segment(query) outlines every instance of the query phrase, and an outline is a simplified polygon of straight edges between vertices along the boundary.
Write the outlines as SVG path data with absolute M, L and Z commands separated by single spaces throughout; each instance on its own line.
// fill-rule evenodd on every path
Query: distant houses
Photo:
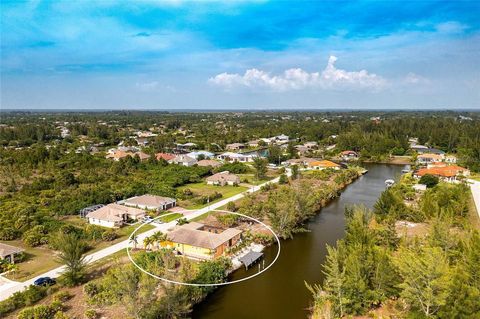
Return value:
M 168 162 L 169 161 L 173 160 L 176 156 L 175 154 L 167 153 L 156 153 L 155 156 L 157 160 L 161 160 L 162 159 Z
M 133 148 L 121 147 L 123 148 L 113 149 L 109 150 L 106 156 L 107 159 L 112 159 L 115 161 L 119 161 L 127 157 L 133 157 L 138 156 L 141 161 L 142 161 L 146 160 L 150 158 L 150 155 L 140 151 L 138 151 Z
M 201 157 L 203 157 L 203 159 L 208 159 L 213 158 L 215 154 L 211 152 L 200 150 L 202 151 L 195 151 L 185 154 L 188 156 L 197 160 Z
M 417 163 L 421 165 L 427 165 L 433 163 L 439 163 L 443 162 L 447 163 L 454 164 L 458 161 L 457 160 L 456 156 L 452 155 L 446 155 L 443 153 L 424 153 L 417 156 Z
M 232 185 L 237 185 L 240 183 L 240 179 L 237 175 L 233 174 L 228 171 L 224 171 L 213 175 L 206 178 L 206 180 L 208 185 L 215 185 L 222 186 L 229 185 L 234 186 Z
M 245 144 L 241 143 L 233 143 L 231 144 L 227 144 L 225 148 L 226 150 L 233 151 L 238 151 L 246 148 Z
M 116 228 L 120 227 L 129 220 L 137 220 L 143 218 L 145 215 L 145 211 L 141 209 L 126 206 L 114 203 L 112 203 L 90 212 L 86 216 L 90 224 L 98 225 L 103 227 Z
M 221 228 L 214 227 L 195 222 L 191 222 L 189 223 L 178 227 L 167 235 L 167 240 L 162 245 L 162 246 L 173 249 L 180 254 L 192 258 L 202 260 L 210 260 L 223 255 L 232 247 L 234 247 L 241 239 L 242 231 L 234 228 L 221 229 Z

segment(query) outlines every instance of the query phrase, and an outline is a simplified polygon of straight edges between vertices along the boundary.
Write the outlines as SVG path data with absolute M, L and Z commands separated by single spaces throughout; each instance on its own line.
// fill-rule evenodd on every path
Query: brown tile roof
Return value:
M 24 251 L 24 249 L 22 248 L 17 247 L 1 243 L 0 244 L 0 257 L 4 258 L 12 254 L 14 254 L 19 253 Z
M 237 175 L 229 173 L 228 171 L 224 171 L 213 175 L 206 178 L 207 181 L 218 182 L 223 182 L 221 181 L 230 182 L 240 182 L 240 178 Z
M 163 159 L 167 161 L 171 160 L 176 157 L 176 155 L 169 153 L 158 153 L 155 155 L 157 160 Z
M 425 168 L 422 168 L 417 171 L 416 175 L 420 176 L 429 175 L 434 175 L 444 177 L 452 177 L 463 174 L 468 171 L 468 170 L 462 167 L 454 165 L 450 166 L 438 167 Z
M 102 207 L 94 211 L 87 214 L 86 217 L 89 218 L 93 218 L 106 221 L 116 222 L 123 221 L 122 215 L 126 214 L 137 217 L 145 214 L 145 211 L 135 208 L 112 203 Z
M 241 231 L 237 229 L 233 228 L 229 228 L 218 234 L 202 230 L 201 229 L 204 225 L 199 223 L 191 222 L 191 223 L 181 226 L 167 235 L 169 240 L 176 243 L 186 244 L 192 246 L 210 249 L 214 249 L 218 247 L 241 233 Z

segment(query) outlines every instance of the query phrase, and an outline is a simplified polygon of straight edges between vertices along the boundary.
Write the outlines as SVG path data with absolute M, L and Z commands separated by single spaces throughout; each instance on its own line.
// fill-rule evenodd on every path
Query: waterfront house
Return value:
M 178 227 L 167 235 L 167 240 L 161 245 L 167 248 L 172 248 L 180 254 L 191 258 L 203 260 L 210 260 L 225 254 L 227 249 L 236 245 L 241 240 L 241 230 L 233 228 L 221 229 L 223 228 L 214 227 L 195 222 L 191 222 L 189 223 Z
M 425 175 L 431 175 L 436 176 L 440 179 L 447 182 L 455 182 L 461 177 L 469 176 L 471 172 L 467 169 L 456 165 L 452 165 L 448 166 L 434 166 L 427 168 L 422 168 L 414 172 L 414 177 L 419 178 Z
M 346 150 L 341 152 L 340 156 L 344 161 L 357 160 L 359 158 L 359 154 L 357 152 L 350 150 Z
M 167 210 L 176 206 L 176 200 L 173 198 L 166 197 L 146 194 L 145 195 L 137 196 L 127 199 L 121 203 L 127 206 L 140 208 L 141 209 L 145 209 L 158 211 Z
M 0 260 L 6 260 L 9 262 L 13 264 L 15 263 L 15 257 L 25 251 L 23 250 L 25 249 L 17 247 L 1 243 L 0 244 Z
M 169 161 L 171 163 L 185 166 L 189 167 L 195 165 L 197 162 L 197 160 L 186 155 L 179 155 Z
M 308 167 L 312 169 L 318 170 L 329 169 L 339 170 L 341 167 L 341 165 L 331 161 L 327 160 L 322 160 L 318 161 L 315 161 L 308 163 Z
M 114 203 L 112 203 L 90 212 L 86 216 L 90 224 L 98 225 L 103 227 L 116 228 L 121 227 L 126 221 L 131 220 L 137 220 L 145 216 L 145 211 L 137 208 L 125 206 Z
M 443 154 L 425 153 L 417 156 L 417 163 L 423 165 L 431 163 L 443 162 L 444 156 Z
M 219 173 L 218 173 L 208 177 L 206 179 L 208 185 L 217 185 L 222 186 L 229 185 L 234 186 L 232 185 L 237 185 L 240 183 L 240 179 L 237 175 L 233 174 L 232 174 L 228 171 L 224 171 Z

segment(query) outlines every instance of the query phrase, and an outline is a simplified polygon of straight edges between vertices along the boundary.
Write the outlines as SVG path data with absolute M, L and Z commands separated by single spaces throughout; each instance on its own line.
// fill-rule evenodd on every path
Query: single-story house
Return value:
M 176 156 L 175 154 L 167 153 L 156 153 L 155 155 L 157 160 L 163 159 L 168 162 L 169 161 L 175 158 Z
M 255 157 L 251 155 L 247 155 L 236 153 L 230 152 L 226 152 L 217 156 L 217 159 L 223 160 L 229 162 L 236 162 L 234 161 L 241 162 L 253 162 L 254 158 Z
M 199 166 L 203 166 L 204 167 L 209 166 L 214 167 L 212 168 L 218 167 L 222 165 L 223 164 L 215 160 L 201 160 L 197 162 L 198 167 Z
M 90 224 L 94 224 L 97 225 L 111 228 L 120 227 L 129 219 L 136 220 L 145 216 L 145 211 L 140 209 L 112 203 L 102 207 L 94 211 L 88 213 L 86 216 L 88 219 Z
M 343 160 L 347 161 L 351 160 L 355 160 L 359 158 L 359 154 L 357 152 L 350 150 L 346 150 L 341 152 L 340 156 Z
M 320 160 L 322 161 L 318 161 L 310 162 L 308 165 L 309 168 L 318 170 L 329 169 L 339 170 L 341 167 L 341 165 L 328 160 Z
M 214 157 L 215 154 L 207 151 L 195 151 L 185 154 L 191 158 L 198 159 L 198 157 L 202 155 L 203 157 L 208 159 Z
M 14 265 L 15 261 L 15 256 L 23 252 L 24 250 L 25 249 L 21 248 L 1 243 L 0 244 L 0 260 L 7 260 Z
M 179 155 L 169 161 L 171 163 L 185 166 L 189 167 L 195 165 L 197 162 L 197 160 L 186 155 Z
M 457 157 L 453 155 L 447 155 L 444 157 L 444 161 L 447 163 L 451 163 L 453 164 L 457 163 Z
M 425 175 L 433 175 L 438 177 L 442 180 L 448 182 L 455 182 L 459 176 L 469 176 L 471 172 L 467 169 L 456 165 L 449 166 L 438 166 L 427 168 L 422 168 L 414 172 L 414 177 L 419 178 Z
M 226 149 L 229 150 L 237 151 L 245 148 L 245 144 L 241 143 L 231 143 L 233 144 L 228 144 L 226 145 Z
M 127 199 L 121 203 L 127 206 L 136 207 L 142 209 L 154 210 L 158 211 L 167 210 L 176 206 L 176 200 L 173 198 L 159 196 L 146 194 L 145 195 L 137 196 Z
M 315 158 L 314 158 L 300 157 L 302 158 L 294 159 L 290 159 L 282 163 L 288 166 L 295 165 L 299 165 L 308 166 L 309 164 L 310 163 L 315 162 L 320 160 Z
M 444 156 L 443 154 L 425 153 L 417 156 L 417 162 L 420 164 L 426 164 L 431 163 L 442 162 L 444 158 Z
M 421 147 L 420 146 L 422 145 L 418 145 L 414 147 L 412 147 L 412 150 L 415 150 L 418 154 L 422 154 L 429 153 L 441 155 L 445 154 L 445 152 L 441 150 L 435 148 Z
M 307 153 L 310 149 L 304 145 L 295 145 L 294 148 L 296 149 L 298 153 L 303 154 Z
M 221 186 L 230 185 L 237 185 L 240 183 L 240 179 L 237 175 L 233 174 L 232 174 L 228 171 L 224 171 L 219 173 L 218 173 L 208 177 L 206 179 L 208 185 L 217 185 Z
M 413 189 L 417 192 L 419 192 L 426 191 L 427 187 L 427 185 L 423 184 L 415 184 L 414 186 L 413 184 Z
M 314 149 L 318 148 L 318 143 L 314 141 L 309 141 L 311 142 L 305 142 L 303 145 L 309 149 Z
M 260 146 L 260 140 L 251 140 L 253 141 L 249 141 L 247 144 L 248 146 L 252 148 L 256 148 Z
M 198 146 L 196 144 L 192 142 L 188 142 L 184 144 L 178 143 L 176 145 L 177 149 L 182 150 L 191 150 Z
M 161 245 L 169 248 L 171 247 L 179 253 L 188 257 L 203 260 L 209 260 L 224 255 L 227 249 L 234 246 L 240 241 L 242 231 L 234 228 L 221 229 L 214 227 L 210 227 L 200 223 L 194 222 L 189 223 L 178 227 L 167 235 L 167 241 Z

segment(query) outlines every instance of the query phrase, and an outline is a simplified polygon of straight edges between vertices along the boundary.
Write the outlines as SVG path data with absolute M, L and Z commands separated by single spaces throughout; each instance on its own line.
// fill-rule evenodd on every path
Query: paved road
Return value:
M 41 277 L 48 277 L 55 278 L 61 275 L 64 270 L 64 266 L 61 266 L 52 270 L 42 274 L 24 282 L 17 282 L 13 281 L 0 285 L 0 301 L 6 299 L 14 293 L 22 290 L 30 285 L 32 285 L 35 280 Z M 215 210 L 223 206 L 232 201 L 235 201 L 242 198 L 247 194 L 258 191 L 263 185 L 270 183 L 278 183 L 279 177 L 257 186 L 251 188 L 244 192 L 212 204 L 204 208 L 193 211 L 185 216 L 188 220 L 192 219 L 210 211 Z M 87 263 L 92 263 L 126 248 L 129 244 L 129 240 L 126 240 L 86 256 Z M 141 244 L 146 237 L 150 236 L 157 231 L 168 232 L 168 230 L 176 225 L 176 220 L 168 223 L 157 225 L 155 224 L 156 228 L 147 231 L 138 235 L 138 243 Z M 286 170 L 289 177 L 291 174 L 290 170 Z
M 480 219 L 480 181 L 476 181 L 471 179 L 469 179 L 470 186 L 473 197 L 477 212 Z

